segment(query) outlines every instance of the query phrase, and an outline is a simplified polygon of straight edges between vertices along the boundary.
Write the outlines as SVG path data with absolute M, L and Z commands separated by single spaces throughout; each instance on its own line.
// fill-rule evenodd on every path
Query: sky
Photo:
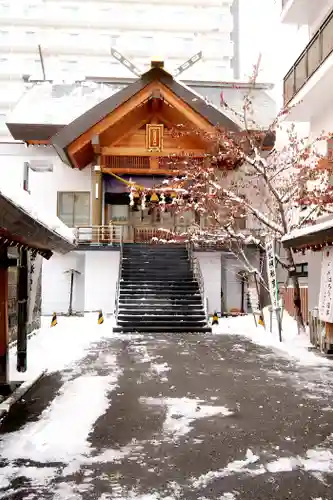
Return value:
M 271 82 L 276 85 L 276 95 L 281 97 L 282 87 L 282 81 L 284 76 L 297 58 L 307 43 L 308 37 L 307 29 L 303 27 L 283 25 L 280 21 L 281 5 L 281 0 L 240 0 L 240 42 L 241 64 L 241 77 L 246 80 L 252 72 L 253 65 L 258 61 L 258 57 L 260 53 L 262 54 L 261 63 L 261 71 L 258 79 L 261 81 Z

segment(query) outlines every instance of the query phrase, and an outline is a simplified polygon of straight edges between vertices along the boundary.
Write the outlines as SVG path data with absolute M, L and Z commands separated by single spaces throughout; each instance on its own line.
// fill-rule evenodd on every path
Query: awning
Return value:
M 281 239 L 285 248 L 298 249 L 307 249 L 333 243 L 333 217 L 329 215 L 329 219 L 326 216 L 324 221 L 310 226 L 307 226 L 301 229 L 295 229 Z
M 6 244 L 10 246 L 17 245 L 23 245 L 41 254 L 44 258 L 49 259 L 52 255 L 54 251 L 64 254 L 76 248 L 75 243 L 71 241 L 35 218 L 25 210 L 0 193 L 0 244 Z

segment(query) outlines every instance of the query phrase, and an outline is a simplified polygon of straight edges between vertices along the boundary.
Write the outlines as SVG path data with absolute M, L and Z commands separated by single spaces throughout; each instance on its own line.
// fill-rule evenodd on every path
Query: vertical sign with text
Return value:
M 272 240 L 267 240 L 265 247 L 266 253 L 267 270 L 269 290 L 272 308 L 279 308 L 278 297 L 277 283 L 276 270 L 275 248 L 274 239 L 270 239 Z
M 320 320 L 326 322 L 333 323 L 333 306 L 332 302 L 333 294 L 333 250 L 331 249 L 329 250 L 325 250 L 323 254 L 321 270 L 321 277 L 319 299 L 318 310 L 318 315 Z

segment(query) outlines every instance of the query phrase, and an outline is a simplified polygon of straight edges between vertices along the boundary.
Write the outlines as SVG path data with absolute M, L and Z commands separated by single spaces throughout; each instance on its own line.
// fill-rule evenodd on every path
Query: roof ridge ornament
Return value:
M 130 71 L 136 76 L 140 78 L 145 72 L 143 72 L 128 59 L 119 52 L 111 47 L 110 50 L 113 57 Z M 175 69 L 175 70 L 172 74 L 173 77 L 178 77 L 182 73 L 187 70 L 195 64 L 202 59 L 202 51 L 199 51 L 181 65 Z M 155 58 L 151 60 L 151 68 L 157 68 L 164 69 L 165 62 L 159 58 Z

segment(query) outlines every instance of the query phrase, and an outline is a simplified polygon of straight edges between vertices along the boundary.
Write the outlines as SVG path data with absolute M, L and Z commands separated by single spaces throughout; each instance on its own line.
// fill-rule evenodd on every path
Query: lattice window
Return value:
M 149 157 L 141 156 L 105 156 L 104 159 L 104 166 L 109 168 L 116 169 L 150 169 L 150 162 Z

